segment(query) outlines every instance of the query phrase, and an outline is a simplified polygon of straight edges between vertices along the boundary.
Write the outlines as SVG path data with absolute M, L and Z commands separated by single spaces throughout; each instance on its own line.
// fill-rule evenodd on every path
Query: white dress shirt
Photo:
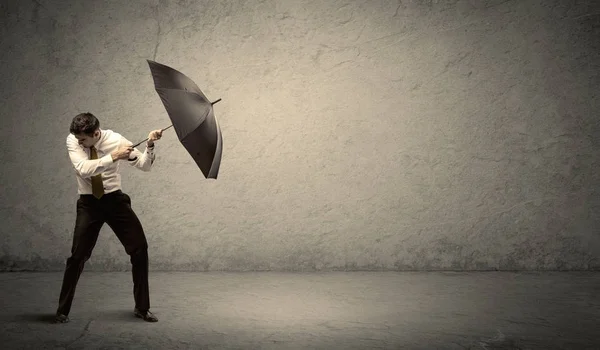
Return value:
M 101 134 L 100 138 L 94 145 L 97 151 L 98 159 L 90 159 L 90 148 L 84 148 L 73 134 L 69 134 L 66 141 L 69 156 L 76 174 L 78 186 L 78 194 L 92 194 L 92 187 L 91 176 L 102 174 L 103 185 L 105 194 L 121 189 L 121 176 L 119 172 L 119 167 L 120 161 L 113 161 L 110 153 L 122 147 L 132 143 L 120 134 L 112 131 L 100 129 Z M 135 160 L 122 160 L 139 169 L 146 172 L 150 171 L 155 158 L 153 147 L 146 147 L 144 154 L 136 148 L 131 152 L 129 157 Z

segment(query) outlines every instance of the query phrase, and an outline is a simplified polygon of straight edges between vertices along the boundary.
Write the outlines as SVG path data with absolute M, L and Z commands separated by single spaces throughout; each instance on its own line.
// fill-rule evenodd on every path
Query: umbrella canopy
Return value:
M 189 77 L 170 67 L 147 59 L 153 77 L 155 88 L 172 122 L 178 138 L 206 177 L 216 179 L 218 174 L 222 155 L 222 134 L 212 106 L 221 100 L 210 102 L 200 89 Z

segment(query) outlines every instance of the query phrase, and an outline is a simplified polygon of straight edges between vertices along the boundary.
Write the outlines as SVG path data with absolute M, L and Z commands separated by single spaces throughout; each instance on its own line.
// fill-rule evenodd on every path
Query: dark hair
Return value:
M 87 112 L 85 113 L 81 113 L 74 117 L 70 126 L 70 133 L 75 135 L 80 134 L 85 134 L 91 137 L 95 131 L 100 127 L 100 121 L 91 113 Z

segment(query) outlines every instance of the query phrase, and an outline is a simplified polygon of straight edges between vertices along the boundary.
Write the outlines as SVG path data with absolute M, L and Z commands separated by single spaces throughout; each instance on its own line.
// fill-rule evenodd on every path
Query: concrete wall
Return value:
M 600 7 L 598 1 L 449 1 L 348 1 L 255 0 L 243 1 L 9 1 L 2 1 L 0 164 L 1 186 L 0 269 L 62 270 L 70 251 L 77 196 L 76 180 L 64 145 L 71 119 L 84 110 L 97 114 L 103 128 L 115 130 L 137 143 L 154 130 L 172 124 L 154 88 L 146 58 L 171 66 L 194 79 L 211 100 L 223 98 L 215 107 L 225 140 L 219 180 L 206 180 L 170 128 L 157 143 L 157 161 L 149 174 L 122 164 L 123 186 L 145 228 L 150 246 L 151 269 L 213 270 L 412 269 L 600 269 L 599 135 Z M 129 259 L 113 232 L 105 225 L 86 270 L 129 269 Z

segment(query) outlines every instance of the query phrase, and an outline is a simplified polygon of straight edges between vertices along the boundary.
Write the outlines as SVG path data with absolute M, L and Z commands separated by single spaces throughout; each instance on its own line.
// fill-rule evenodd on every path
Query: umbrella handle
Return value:
M 146 139 L 132 146 L 133 148 L 134 146 L 134 148 L 138 146 L 149 139 L 150 138 L 146 138 Z M 161 132 L 173 126 L 174 125 L 170 125 L 170 126 L 161 130 Z
M 146 138 L 146 139 L 132 146 L 133 148 L 134 146 L 134 148 L 138 146 L 149 139 L 150 138 Z M 212 102 L 211 101 L 211 105 L 213 105 L 219 102 L 220 100 L 221 102 L 221 98 L 217 99 L 216 101 Z M 161 130 L 161 132 L 173 126 L 174 125 L 170 125 L 170 126 Z

